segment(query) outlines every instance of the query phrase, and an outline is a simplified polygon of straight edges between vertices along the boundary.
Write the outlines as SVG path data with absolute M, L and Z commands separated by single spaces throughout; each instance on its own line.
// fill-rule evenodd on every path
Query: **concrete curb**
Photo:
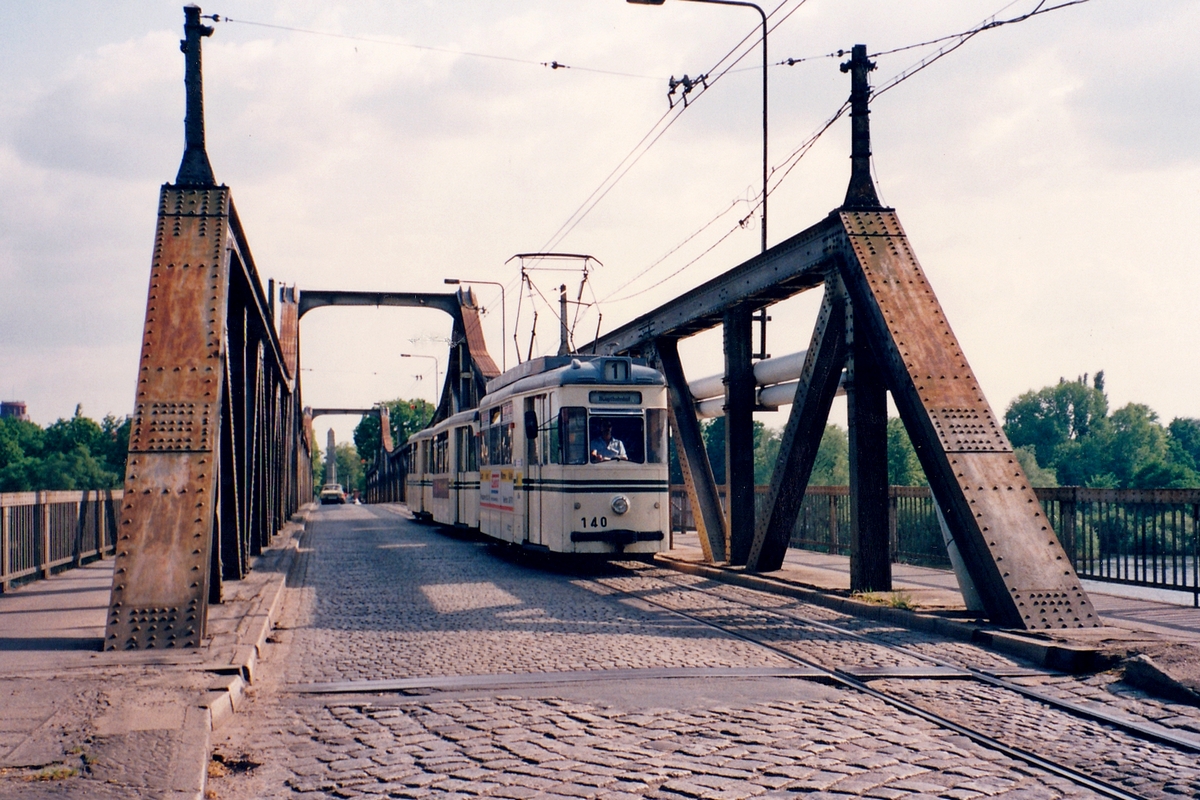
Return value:
M 305 506 L 278 532 L 271 546 L 255 559 L 251 572 L 242 581 L 229 585 L 232 597 L 218 606 L 210 607 L 210 631 L 209 654 L 202 669 L 214 676 L 195 709 L 189 709 L 188 738 L 197 741 L 190 751 L 204 754 L 199 767 L 199 782 L 180 794 L 202 800 L 207 786 L 208 766 L 212 756 L 212 733 L 218 730 L 245 705 L 248 687 L 253 684 L 258 662 L 280 612 L 289 574 L 295 562 L 300 536 L 304 532 L 309 507 Z M 193 765 L 189 766 L 179 774 L 196 774 Z M 196 719 L 190 719 L 194 710 Z
M 767 576 L 747 573 L 739 569 L 701 564 L 659 554 L 656 561 L 672 569 L 689 574 L 698 575 L 726 583 L 792 597 L 861 618 L 874 619 L 914 630 L 981 645 L 1029 660 L 1043 667 L 1076 674 L 1098 671 L 1113 665 L 1116 661 L 1097 648 L 1060 642 L 1034 634 L 994 628 L 979 623 L 965 622 L 913 611 L 871 604 L 814 587 L 802 585 Z

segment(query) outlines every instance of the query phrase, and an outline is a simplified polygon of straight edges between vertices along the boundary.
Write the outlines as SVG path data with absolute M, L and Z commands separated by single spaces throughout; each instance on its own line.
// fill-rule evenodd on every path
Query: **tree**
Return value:
M 118 488 L 123 480 L 129 433 L 129 419 L 121 421 L 110 415 L 101 425 L 83 415 L 78 405 L 71 419 L 60 419 L 44 429 L 32 422 L 9 418 L 0 420 L 0 491 L 67 490 L 86 490 Z
M 1024 393 L 1011 403 L 1005 413 L 1005 431 L 1014 447 L 1028 446 L 1034 449 L 1039 464 L 1047 465 L 1057 462 L 1060 448 L 1069 442 L 1076 442 L 1094 433 L 1099 433 L 1106 423 L 1107 399 L 1102 390 L 1104 380 L 1102 371 L 1097 373 L 1094 386 L 1088 386 L 1086 374 L 1074 381 L 1060 379 L 1058 385 Z
M 721 485 L 726 484 L 725 445 L 725 421 L 724 416 L 701 422 L 701 432 L 716 484 Z
M 755 484 L 760 485 L 770 484 L 777 461 L 781 443 L 782 431 L 765 427 L 762 423 L 755 421 Z
M 899 486 L 919 486 L 927 483 L 924 473 L 912 443 L 902 422 L 898 417 L 890 417 L 887 423 L 887 451 L 889 484 Z
M 849 449 L 847 432 L 835 424 L 826 424 L 815 459 L 808 486 L 841 486 L 849 484 Z
M 407 400 L 399 398 L 384 402 L 388 409 L 393 444 L 398 447 L 407 441 L 410 436 L 426 427 L 432 418 L 437 408 L 427 401 L 419 399 Z M 370 462 L 381 447 L 381 432 L 379 416 L 374 414 L 364 415 L 355 429 L 353 437 L 356 450 Z
M 1108 414 L 1103 372 L 1098 372 L 1090 388 L 1086 376 L 1072 382 L 1061 380 L 1058 385 L 1023 394 L 1007 408 L 1005 429 L 1033 485 L 1047 485 L 1044 472 L 1053 472 L 1059 484 L 1103 488 L 1183 488 L 1200 486 L 1197 456 L 1200 451 L 1200 420 L 1184 418 L 1174 420 L 1169 428 L 1164 428 L 1155 412 L 1144 404 L 1131 403 Z M 1033 459 L 1022 453 L 1032 449 Z
M 1039 488 L 1048 487 L 1055 487 L 1059 485 L 1056 474 L 1053 470 L 1043 468 L 1038 464 L 1034 448 L 1027 446 L 1015 447 L 1015 455 L 1031 486 Z
M 335 445 L 335 459 L 337 467 L 338 482 L 348 491 L 357 491 L 361 492 L 365 490 L 365 473 L 355 445 L 346 442 Z
M 1200 469 L 1200 419 L 1194 418 L 1176 418 L 1168 425 L 1168 434 L 1170 438 L 1171 445 L 1178 448 L 1180 461 L 1193 469 Z M 1184 457 L 1190 459 L 1190 463 L 1184 461 Z

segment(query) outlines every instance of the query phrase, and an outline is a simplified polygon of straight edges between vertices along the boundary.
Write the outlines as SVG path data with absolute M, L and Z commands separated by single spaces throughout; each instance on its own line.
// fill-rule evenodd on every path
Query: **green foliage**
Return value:
M 384 402 L 388 409 L 393 442 L 397 448 L 404 443 L 410 436 L 426 427 L 437 408 L 427 401 L 420 399 L 397 399 Z M 369 462 L 373 460 L 381 445 L 381 434 L 380 421 L 377 415 L 364 415 L 356 427 L 353 435 L 355 448 Z
M 781 443 L 781 430 L 767 428 L 762 423 L 755 421 L 755 442 L 754 465 L 755 484 L 760 485 L 769 484 L 776 464 Z
M 715 480 L 718 485 L 726 484 L 725 475 L 726 471 L 725 458 L 725 417 L 720 417 L 701 422 L 702 435 Z
M 1098 488 L 1181 488 L 1200 487 L 1200 475 L 1197 471 L 1196 453 L 1200 451 L 1200 420 L 1182 418 L 1174 420 L 1168 429 L 1161 424 L 1156 413 L 1145 404 L 1131 403 L 1108 414 L 1108 402 L 1103 390 L 1103 372 L 1098 372 L 1093 385 L 1088 387 L 1086 376 L 1020 395 L 1006 410 L 1004 427 L 1020 458 L 1024 447 L 1034 451 L 1033 465 L 1024 457 L 1021 463 L 1034 486 L 1045 485 L 1042 470 L 1054 473 L 1060 485 L 1077 485 Z
M 1106 426 L 1107 399 L 1101 388 L 1089 387 L 1084 376 L 1074 381 L 1059 380 L 1058 385 L 1024 393 L 1010 404 L 1005 415 L 1005 430 L 1014 447 L 1029 446 L 1034 448 L 1039 464 L 1053 463 L 1059 450 L 1069 442 L 1078 442 L 1090 435 L 1101 433 Z M 1103 387 L 1103 371 L 1096 374 L 1096 386 Z
M 1180 462 L 1194 469 L 1200 469 L 1200 419 L 1194 418 L 1175 418 L 1168 427 L 1168 434 L 1170 438 L 1170 446 L 1178 449 L 1179 453 L 1176 457 Z M 1189 463 L 1185 458 L 1190 459 Z
M 32 422 L 8 418 L 0 420 L 0 491 L 81 490 L 119 488 L 123 482 L 130 430 L 130 418 L 119 419 L 109 414 L 100 424 L 83 415 L 79 406 L 71 419 L 60 419 L 44 429 Z
M 1015 454 L 1019 463 L 1033 487 L 1040 488 L 1053 488 L 1059 485 L 1056 474 L 1053 470 L 1043 468 L 1038 464 L 1034 448 L 1029 446 L 1015 447 Z
M 890 417 L 887 423 L 887 451 L 889 484 L 899 486 L 921 486 L 927 483 L 924 473 L 912 443 L 902 422 L 898 417 Z
M 769 484 L 779 447 L 779 432 L 766 428 L 762 422 L 753 421 L 755 484 Z M 726 483 L 725 446 L 725 417 L 719 417 L 702 422 L 702 435 L 717 484 L 722 485 Z
M 335 445 L 335 456 L 337 468 L 338 482 L 349 492 L 357 491 L 361 492 L 365 490 L 365 472 L 356 448 L 353 444 L 347 442 Z
M 827 425 L 814 464 L 810 485 L 848 485 L 848 442 L 845 431 L 835 425 Z M 759 421 L 754 421 L 754 479 L 756 484 L 762 485 L 769 484 L 777 460 L 781 442 L 781 431 L 769 428 Z M 716 484 L 725 484 L 725 421 L 722 416 L 702 423 L 702 434 L 713 471 Z
M 849 449 L 847 432 L 835 424 L 827 424 L 823 433 L 814 462 L 813 468 L 808 484 L 812 486 L 840 486 L 849 484 Z

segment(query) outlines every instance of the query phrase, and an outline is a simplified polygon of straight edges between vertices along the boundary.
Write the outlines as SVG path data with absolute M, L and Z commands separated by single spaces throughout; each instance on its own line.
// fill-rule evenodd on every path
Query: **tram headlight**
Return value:
M 614 497 L 611 503 L 611 507 L 614 513 L 621 515 L 625 514 L 629 509 L 629 499 L 625 496 L 619 495 Z

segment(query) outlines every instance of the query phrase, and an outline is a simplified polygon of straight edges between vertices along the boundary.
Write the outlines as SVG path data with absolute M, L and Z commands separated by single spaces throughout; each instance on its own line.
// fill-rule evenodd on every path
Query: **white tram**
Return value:
M 477 528 L 489 537 L 539 550 L 584 554 L 651 554 L 667 548 L 669 524 L 666 387 L 662 374 L 628 357 L 560 356 L 534 359 L 490 381 L 478 408 L 457 414 L 411 437 L 405 499 L 415 516 L 443 524 Z

